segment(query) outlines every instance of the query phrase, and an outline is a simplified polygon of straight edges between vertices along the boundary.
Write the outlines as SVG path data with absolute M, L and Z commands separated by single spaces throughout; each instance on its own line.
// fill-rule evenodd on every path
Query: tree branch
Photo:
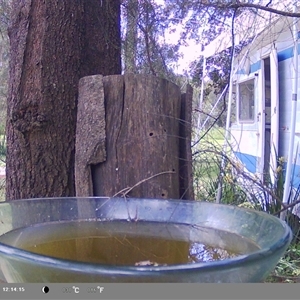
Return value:
M 203 0 L 201 1 L 203 5 L 209 7 L 207 6 L 223 9 L 228 8 L 232 9 L 245 8 L 252 8 L 267 11 L 276 14 L 289 17 L 295 17 L 300 18 L 300 13 L 295 13 L 291 11 L 286 11 L 280 10 L 270 7 L 252 3 L 236 1 L 232 1 L 232 3 L 225 5 L 223 5 L 217 2 L 213 3 L 210 3 L 210 1 L 204 0 L 203 2 Z
M 253 8 L 262 10 L 266 11 L 280 15 L 290 17 L 295 17 L 300 18 L 300 13 L 296 13 L 289 11 L 284 11 L 276 9 L 266 6 L 264 6 L 256 4 L 248 3 L 244 3 L 236 2 L 238 3 L 231 4 L 227 7 L 232 8 Z

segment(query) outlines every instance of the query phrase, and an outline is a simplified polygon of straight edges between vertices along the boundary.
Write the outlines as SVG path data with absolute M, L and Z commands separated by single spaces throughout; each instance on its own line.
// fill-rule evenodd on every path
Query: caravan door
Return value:
M 259 76 L 258 95 L 258 114 L 257 118 L 258 122 L 258 154 L 258 164 L 257 168 L 261 179 L 265 182 L 271 181 L 273 184 L 275 180 L 275 173 L 277 166 L 278 147 L 279 125 L 278 111 L 279 99 L 278 74 L 278 62 L 276 49 L 273 46 L 268 56 L 261 60 L 261 67 Z
M 278 58 L 276 48 L 272 47 L 270 58 L 270 65 L 271 77 L 270 75 L 271 83 L 271 138 L 270 143 L 271 141 L 270 162 L 270 174 L 272 183 L 275 183 L 275 172 L 277 168 L 278 151 L 279 135 L 279 89 L 278 66 Z
M 266 141 L 265 143 L 266 136 L 265 138 L 266 126 L 266 118 L 265 95 L 265 80 L 266 82 L 265 73 L 265 69 L 267 66 L 265 59 L 260 60 L 260 69 L 258 72 L 257 95 L 256 94 L 257 110 L 257 122 L 258 126 L 257 139 L 257 146 L 258 144 L 257 153 L 257 167 L 256 165 L 257 174 L 262 182 L 264 179 L 265 164 L 269 164 L 265 159 L 265 147 Z

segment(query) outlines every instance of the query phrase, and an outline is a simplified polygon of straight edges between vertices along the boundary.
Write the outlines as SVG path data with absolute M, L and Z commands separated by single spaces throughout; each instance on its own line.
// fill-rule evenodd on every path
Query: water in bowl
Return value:
M 81 262 L 123 266 L 152 266 L 171 265 L 213 261 L 226 259 L 258 250 L 258 246 L 251 241 L 233 233 L 207 228 L 200 225 L 194 225 L 148 222 L 106 221 L 88 220 L 90 221 L 74 221 L 45 223 L 18 229 L 8 232 L 0 237 L 0 242 L 28 251 L 47 256 Z

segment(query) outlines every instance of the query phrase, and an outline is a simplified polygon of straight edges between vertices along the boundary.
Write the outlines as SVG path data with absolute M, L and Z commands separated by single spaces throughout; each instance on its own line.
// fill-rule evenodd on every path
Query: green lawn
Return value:
M 6 143 L 4 135 L 0 135 L 0 167 L 4 167 L 5 165 L 5 161 L 6 147 Z
M 220 173 L 221 161 L 221 154 L 224 141 L 225 130 L 221 128 L 213 128 L 203 137 L 204 132 L 200 134 L 201 138 L 199 142 L 193 147 L 193 163 L 195 190 L 195 197 L 201 200 L 205 199 L 209 201 L 214 201 L 217 184 L 218 177 Z
M 5 200 L 5 179 L 0 179 L 0 202 L 1 202 Z

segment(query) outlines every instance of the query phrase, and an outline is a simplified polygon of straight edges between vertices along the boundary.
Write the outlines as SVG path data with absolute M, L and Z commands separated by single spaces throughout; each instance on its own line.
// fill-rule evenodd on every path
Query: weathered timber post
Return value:
M 191 140 L 192 128 L 192 104 L 193 90 L 191 86 L 187 85 L 186 89 L 186 93 L 181 95 L 181 111 L 179 133 L 180 138 L 179 145 L 179 174 L 180 194 L 181 199 L 194 199 L 193 181 L 192 158 Z
M 76 193 L 77 196 L 93 196 L 93 183 L 91 171 L 91 165 L 105 161 L 106 157 L 106 151 L 105 142 L 106 138 L 105 129 L 105 117 L 104 96 L 102 75 L 95 75 L 81 78 L 79 82 L 78 107 L 76 132 L 75 171 Z
M 159 198 L 176 198 L 193 199 L 191 148 L 191 113 L 192 89 L 188 87 L 186 95 L 182 96 L 178 86 L 166 80 L 152 76 L 127 74 L 101 77 L 91 76 L 81 80 L 80 89 L 86 91 L 90 90 L 91 94 L 79 90 L 79 98 L 76 141 L 75 171 L 76 177 L 76 195 L 81 196 L 121 196 Z M 104 92 L 104 100 L 105 112 L 91 108 L 97 103 L 101 103 Z M 103 81 L 103 90 L 100 82 L 95 84 L 95 80 Z M 105 133 L 103 136 L 104 121 L 105 119 Z M 92 178 L 92 186 L 89 179 L 90 173 Z M 94 84 L 90 86 L 89 82 L 93 80 Z M 104 135 L 106 141 L 104 146 L 103 139 Z M 96 131 L 92 127 L 98 127 Z M 99 135 L 95 135 L 98 129 Z

